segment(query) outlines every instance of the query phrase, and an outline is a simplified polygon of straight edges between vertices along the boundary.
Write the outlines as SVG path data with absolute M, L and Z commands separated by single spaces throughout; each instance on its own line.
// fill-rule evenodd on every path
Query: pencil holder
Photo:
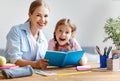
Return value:
M 102 55 L 104 56 L 100 56 L 100 68 L 106 68 L 107 66 L 107 62 L 108 56 Z
M 109 70 L 116 71 L 120 71 L 120 59 L 114 59 L 111 58 L 107 59 L 107 69 Z
M 2 70 L 2 74 L 4 77 L 5 78 L 15 78 L 22 77 L 29 76 L 33 74 L 33 70 L 31 66 L 29 64 L 28 66 L 22 67 L 12 68 L 8 69 L 4 69 Z

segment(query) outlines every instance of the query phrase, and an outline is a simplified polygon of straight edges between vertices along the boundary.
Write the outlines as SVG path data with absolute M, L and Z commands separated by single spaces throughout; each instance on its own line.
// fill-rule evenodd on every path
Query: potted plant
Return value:
M 102 41 L 104 42 L 108 40 L 108 39 L 112 39 L 113 43 L 114 43 L 117 50 L 120 50 L 120 17 L 116 17 L 118 18 L 109 18 L 107 19 L 104 27 L 105 31 L 108 35 L 108 37 L 107 37 Z

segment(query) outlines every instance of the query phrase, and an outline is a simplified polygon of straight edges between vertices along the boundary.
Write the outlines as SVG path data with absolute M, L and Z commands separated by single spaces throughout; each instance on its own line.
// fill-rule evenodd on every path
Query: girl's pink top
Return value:
M 74 39 L 70 39 L 72 40 L 72 44 L 73 46 L 72 50 L 82 50 L 81 46 L 78 44 L 77 40 L 73 38 Z M 50 39 L 48 43 L 48 50 L 50 50 L 54 51 L 54 46 L 55 48 L 56 41 L 54 41 L 54 37 L 53 39 Z

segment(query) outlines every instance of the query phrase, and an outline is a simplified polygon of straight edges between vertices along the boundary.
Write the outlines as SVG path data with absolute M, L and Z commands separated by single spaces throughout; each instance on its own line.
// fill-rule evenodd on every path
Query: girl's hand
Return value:
M 41 69 L 46 69 L 48 65 L 48 60 L 44 59 L 42 59 L 42 58 L 38 60 L 37 63 L 36 63 L 38 68 Z

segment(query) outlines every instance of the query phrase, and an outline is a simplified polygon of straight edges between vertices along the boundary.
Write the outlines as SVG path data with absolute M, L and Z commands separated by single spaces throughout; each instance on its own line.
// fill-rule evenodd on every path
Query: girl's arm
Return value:
M 73 49 L 76 50 L 82 50 L 81 46 L 79 44 L 76 39 L 73 39 Z M 88 59 L 87 58 L 85 54 L 84 54 L 80 61 L 79 60 L 79 65 L 85 65 L 86 64 Z

